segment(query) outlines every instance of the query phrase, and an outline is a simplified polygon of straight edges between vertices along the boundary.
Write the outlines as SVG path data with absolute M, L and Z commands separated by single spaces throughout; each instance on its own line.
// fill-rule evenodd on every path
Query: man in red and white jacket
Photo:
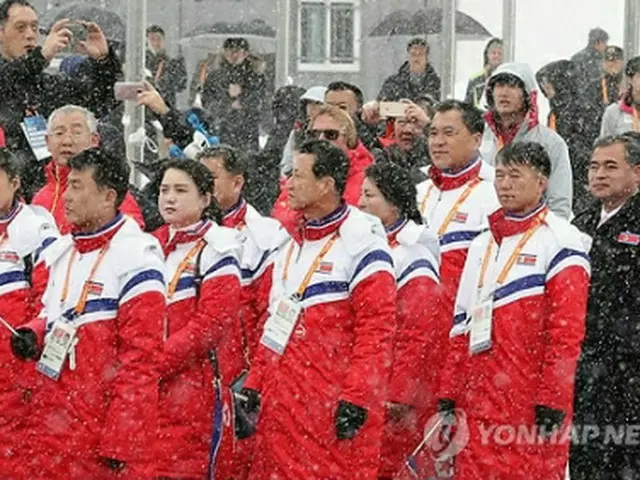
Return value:
M 272 247 L 273 239 L 280 226 L 277 220 L 263 216 L 243 198 L 243 191 L 249 169 L 249 163 L 244 155 L 232 147 L 223 145 L 205 150 L 199 157 L 201 163 L 213 173 L 215 180 L 214 195 L 223 211 L 223 226 L 240 231 L 242 245 L 241 262 L 241 275 L 242 295 L 240 315 L 245 345 L 246 367 L 248 368 L 258 346 L 267 311 L 269 294 L 272 285 L 271 278 L 274 251 Z
M 12 337 L 12 349 L 21 358 L 38 360 L 34 366 L 40 379 L 33 392 L 33 430 L 28 440 L 30 458 L 24 462 L 17 478 L 147 478 L 153 474 L 153 447 L 156 430 L 158 387 L 157 363 L 162 349 L 165 299 L 163 254 L 157 240 L 141 231 L 134 221 L 118 212 L 127 191 L 129 172 L 126 163 L 97 149 L 89 149 L 69 160 L 69 187 L 65 193 L 66 214 L 73 227 L 72 233 L 61 237 L 46 248 L 40 256 L 49 270 L 49 281 L 42 300 L 43 308 L 38 317 L 18 330 L 21 335 Z
M 289 183 L 290 206 L 298 212 L 298 222 L 286 226 L 287 232 L 281 232 L 281 248 L 275 260 L 269 313 L 255 361 L 243 392 L 248 399 L 244 412 L 255 411 L 256 403 L 261 403 L 255 451 L 249 479 L 295 479 L 330 478 L 336 480 L 376 478 L 379 467 L 379 456 L 384 423 L 384 409 L 391 366 L 392 342 L 395 325 L 396 291 L 392 261 L 381 223 L 342 202 L 348 170 L 348 159 L 344 151 L 324 141 L 312 141 L 302 145 Z
M 499 206 L 493 185 L 493 168 L 483 162 L 478 153 L 484 127 L 484 122 L 481 112 L 472 105 L 454 100 L 447 100 L 439 105 L 430 127 L 429 138 L 429 150 L 433 165 L 428 168 L 429 179 L 417 186 L 417 200 L 419 209 L 426 223 L 439 236 L 441 253 L 440 278 L 443 291 L 442 302 L 443 313 L 441 317 L 444 324 L 433 335 L 433 341 L 445 349 L 453 315 L 454 302 L 469 246 L 474 238 L 487 228 L 487 216 Z
M 542 145 L 531 142 L 519 142 L 506 146 L 496 157 L 496 189 L 502 207 L 489 217 L 490 230 L 477 237 L 470 247 L 456 302 L 456 312 L 448 358 L 441 376 L 439 409 L 446 415 L 452 413 L 459 422 L 466 416 L 470 442 L 457 456 L 455 466 L 456 480 L 528 480 L 534 478 L 549 480 L 564 480 L 567 463 L 573 403 L 573 389 L 577 363 L 583 338 L 590 273 L 590 262 L 578 230 L 549 209 L 543 198 L 551 171 L 551 160 Z
M 67 187 L 70 170 L 68 165 L 69 159 L 86 149 L 96 147 L 100 144 L 100 139 L 97 129 L 97 122 L 94 114 L 82 107 L 71 105 L 67 105 L 56 110 L 49 116 L 46 135 L 47 147 L 53 157 L 45 167 L 46 183 L 34 196 L 31 203 L 42 206 L 51 212 L 61 233 L 65 234 L 70 232 L 72 226 L 65 215 L 64 195 Z M 127 192 L 120 208 L 122 213 L 131 217 L 144 229 L 144 220 L 139 205 L 131 194 Z

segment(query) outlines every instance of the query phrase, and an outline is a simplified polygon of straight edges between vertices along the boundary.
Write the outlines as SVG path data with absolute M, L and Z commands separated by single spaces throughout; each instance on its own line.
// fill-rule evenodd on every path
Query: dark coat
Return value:
M 121 72 L 121 63 L 111 47 L 108 56 L 100 61 L 88 58 L 83 65 L 83 74 L 75 77 L 48 74 L 44 72 L 48 63 L 43 56 L 41 48 L 37 47 L 28 54 L 15 60 L 0 59 L 0 124 L 5 131 L 7 147 L 19 157 L 25 166 L 22 182 L 25 197 L 28 201 L 44 182 L 44 162 L 38 162 L 33 154 L 23 133 L 20 124 L 28 111 L 47 117 L 52 111 L 64 105 L 71 104 L 82 106 L 90 110 L 99 118 L 107 114 L 115 104 L 113 86 Z
M 576 217 L 573 222 L 581 231 L 593 238 L 590 254 L 592 265 L 592 275 L 586 322 L 586 333 L 578 366 L 575 386 L 574 425 L 597 425 L 603 429 L 607 424 L 616 428 L 640 424 L 640 296 L 637 291 L 640 280 L 640 195 L 635 195 L 617 214 L 596 230 L 602 208 L 599 203 Z M 570 462 L 572 480 L 611 479 L 640 479 L 640 448 L 636 439 L 636 446 L 615 446 L 610 438 L 607 445 L 601 436 L 596 439 L 581 444 L 572 446 Z
M 166 103 L 172 106 L 176 106 L 176 98 L 177 94 L 185 89 L 187 84 L 187 75 L 184 57 L 170 58 L 164 53 L 155 54 L 147 49 L 146 54 L 146 67 L 151 73 L 153 82 L 156 88 L 162 96 Z
M 409 67 L 409 62 L 405 62 L 400 68 L 398 72 L 388 77 L 383 84 L 377 98 L 380 101 L 398 101 L 405 98 L 414 101 L 419 97 L 426 94 L 430 95 L 436 99 L 440 99 L 441 89 L 441 80 L 431 64 L 427 64 L 426 73 L 421 84 L 417 86 L 411 82 L 411 77 Z
M 588 45 L 587 47 L 575 54 L 571 59 L 577 69 L 578 79 L 578 86 L 580 90 L 584 92 L 594 80 L 599 79 L 601 74 L 602 69 L 603 53 Z
M 219 69 L 212 72 L 208 75 L 203 87 L 202 96 L 203 107 L 215 118 L 218 126 L 218 133 L 222 142 L 246 151 L 259 150 L 259 127 L 266 86 L 265 77 L 254 69 L 253 63 L 248 59 L 239 65 L 232 65 L 223 58 Z M 238 99 L 242 107 L 241 109 L 232 109 L 233 100 L 228 93 L 230 84 L 236 84 L 240 86 L 242 91 Z
M 588 167 L 592 150 L 592 146 L 599 134 L 600 122 L 596 106 L 578 90 L 579 73 L 573 62 L 566 60 L 559 60 L 546 65 L 537 72 L 536 77 L 539 85 L 545 77 L 551 84 L 555 91 L 555 95 L 550 101 L 550 111 L 549 116 L 555 116 L 556 131 L 565 141 L 567 145 L 571 162 L 573 182 L 573 199 L 574 211 L 579 212 L 589 203 L 590 195 L 586 189 Z
M 384 148 L 377 148 L 371 151 L 375 158 L 376 162 L 389 161 L 398 165 L 408 170 L 412 179 L 414 184 L 417 185 L 428 179 L 427 174 L 421 169 L 431 163 L 426 142 L 424 139 L 420 138 L 416 140 L 413 148 L 408 152 L 401 150 L 396 144 L 392 144 Z

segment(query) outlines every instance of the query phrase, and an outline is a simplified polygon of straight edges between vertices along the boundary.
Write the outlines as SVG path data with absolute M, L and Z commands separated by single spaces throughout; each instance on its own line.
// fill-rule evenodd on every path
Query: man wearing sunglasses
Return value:
M 358 205 L 362 184 L 364 180 L 364 172 L 368 166 L 372 164 L 374 160 L 373 156 L 358 138 L 356 127 L 351 117 L 345 111 L 330 105 L 325 105 L 319 109 L 306 132 L 305 139 L 327 140 L 347 153 L 350 163 L 343 199 L 350 205 Z M 293 214 L 288 205 L 288 190 L 285 185 L 281 190 L 272 212 L 272 216 L 286 224 Z

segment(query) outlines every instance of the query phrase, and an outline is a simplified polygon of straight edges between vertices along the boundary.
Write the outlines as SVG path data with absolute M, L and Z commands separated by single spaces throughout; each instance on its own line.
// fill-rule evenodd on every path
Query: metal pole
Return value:
M 504 46 L 504 62 L 513 62 L 515 58 L 516 21 L 516 0 L 503 0 L 503 11 L 502 34 Z
M 441 99 L 445 99 L 453 95 L 455 87 L 456 46 L 456 37 L 455 24 L 457 0 L 442 0 L 442 13 L 443 17 L 442 21 L 441 46 L 442 57 L 441 62 L 441 75 L 442 79 L 441 94 Z
M 147 0 L 127 0 L 127 21 L 125 78 L 126 82 L 139 82 L 144 78 L 145 60 L 145 34 L 146 28 Z M 133 167 L 132 162 L 137 161 L 142 162 L 145 136 L 145 112 L 143 107 L 138 107 L 135 101 L 126 101 L 123 122 L 124 127 L 127 159 L 131 166 L 131 183 L 138 185 L 140 181 L 140 177 Z
M 286 85 L 288 80 L 289 54 L 289 0 L 277 0 L 277 4 L 276 47 L 276 88 Z
M 625 0 L 624 31 L 624 47 L 625 61 L 639 53 L 640 4 L 640 0 Z

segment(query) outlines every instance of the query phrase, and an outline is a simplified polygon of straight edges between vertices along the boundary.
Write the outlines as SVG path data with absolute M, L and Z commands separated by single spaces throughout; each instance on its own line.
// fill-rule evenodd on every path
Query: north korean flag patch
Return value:
M 468 217 L 468 213 L 460 212 L 462 211 L 457 211 L 452 219 L 453 222 L 464 224 L 467 222 Z
M 618 234 L 617 238 L 617 242 L 629 245 L 636 246 L 640 245 L 640 234 L 632 233 L 627 231 L 622 233 Z
M 324 261 L 319 264 L 317 269 L 316 272 L 323 274 L 331 274 L 333 269 L 333 263 Z
M 15 252 L 10 251 L 6 251 L 4 252 L 0 252 L 0 262 L 5 262 L 9 263 L 16 264 L 20 261 L 20 256 Z
M 90 295 L 100 296 L 103 292 L 104 286 L 102 283 L 92 281 L 88 281 L 90 282 L 87 282 L 86 286 Z
M 528 266 L 534 266 L 536 265 L 537 257 L 536 255 L 523 253 L 518 256 L 517 264 L 519 265 Z

